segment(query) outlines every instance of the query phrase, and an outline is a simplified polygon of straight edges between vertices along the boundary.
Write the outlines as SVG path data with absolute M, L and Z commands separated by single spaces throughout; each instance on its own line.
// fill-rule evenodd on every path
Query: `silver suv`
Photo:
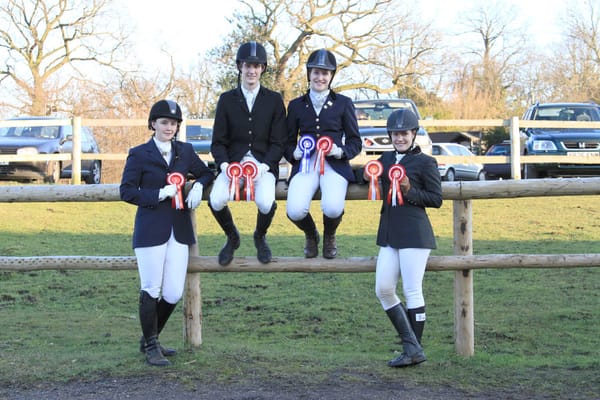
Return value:
M 354 103 L 356 115 L 359 121 L 372 120 L 381 120 L 386 121 L 389 115 L 394 111 L 398 109 L 411 109 L 420 120 L 422 119 L 416 104 L 410 99 L 375 99 L 371 100 L 355 100 Z M 387 133 L 385 126 L 367 126 L 363 121 L 359 127 L 360 134 L 362 139 L 363 151 L 364 155 L 378 155 L 385 151 L 393 149 L 393 145 L 390 138 Z M 428 154 L 432 154 L 432 142 L 425 128 L 419 127 L 415 141 L 424 153 Z

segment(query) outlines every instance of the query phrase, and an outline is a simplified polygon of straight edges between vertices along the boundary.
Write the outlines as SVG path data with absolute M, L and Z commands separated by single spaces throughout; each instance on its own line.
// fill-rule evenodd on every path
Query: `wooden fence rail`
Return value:
M 600 266 L 600 254 L 506 254 L 472 255 L 472 199 L 560 196 L 600 194 L 600 178 L 567 178 L 553 179 L 458 182 L 444 182 L 442 186 L 444 199 L 453 201 L 454 256 L 431 256 L 426 267 L 430 271 L 455 271 L 454 309 L 455 313 L 455 347 L 458 354 L 471 357 L 474 353 L 473 270 L 485 268 L 567 268 Z M 219 266 L 215 257 L 199 257 L 197 246 L 191 246 L 183 307 L 184 315 L 184 341 L 187 347 L 196 347 L 202 343 L 201 328 L 202 322 L 200 272 L 338 272 L 343 273 L 374 272 L 377 257 L 353 257 L 330 260 L 289 257 L 274 257 L 272 262 L 266 266 L 258 262 L 255 257 L 236 257 L 230 266 L 225 267 Z M 120 201 L 117 184 L 109 185 L 50 185 L 0 186 L 0 202 L 89 202 Z M 73 256 L 22 257 L 0 257 L 0 270 L 23 271 L 51 269 L 56 270 L 127 270 L 136 268 L 136 257 L 120 256 L 115 257 Z M 348 189 L 347 200 L 367 199 L 367 185 L 352 184 Z M 277 186 L 276 195 L 277 200 L 286 200 L 287 186 L 281 181 Z M 191 218 L 195 223 L 195 214 Z
M 583 164 L 600 164 L 600 158 L 596 155 L 589 155 L 574 157 L 565 156 L 521 155 L 520 145 L 522 128 L 591 128 L 600 129 L 600 122 L 566 121 L 543 121 L 521 120 L 517 117 L 503 119 L 469 120 L 456 119 L 450 120 L 421 120 L 420 125 L 426 127 L 466 127 L 479 128 L 504 127 L 508 128 L 511 141 L 511 156 L 435 156 L 438 162 L 449 163 L 466 163 L 471 162 L 492 164 L 511 163 L 511 176 L 515 179 L 521 179 L 521 164 L 536 163 L 552 163 L 559 162 Z M 148 121 L 144 119 L 86 119 L 79 117 L 74 117 L 53 121 L 53 125 L 73 125 L 73 145 L 71 154 L 2 155 L 0 153 L 0 163 L 20 161 L 72 161 L 72 183 L 76 184 L 80 183 L 81 160 L 123 161 L 127 158 L 127 149 L 123 149 L 124 153 L 111 153 L 89 154 L 81 152 L 81 126 L 98 127 L 145 127 Z M 200 119 L 198 120 L 185 120 L 178 135 L 179 140 L 186 141 L 186 125 L 194 125 L 212 127 L 213 119 Z M 38 126 L 46 126 L 49 121 L 28 121 L 0 120 L 0 127 L 33 125 Z M 386 126 L 386 120 L 361 120 L 358 125 L 365 126 Z M 211 159 L 211 155 L 202 155 L 206 162 Z

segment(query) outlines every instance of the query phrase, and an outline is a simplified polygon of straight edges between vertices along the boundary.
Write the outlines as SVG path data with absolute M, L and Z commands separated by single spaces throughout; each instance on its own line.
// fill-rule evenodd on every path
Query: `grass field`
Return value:
M 223 381 L 264 378 L 320 382 L 335 374 L 346 379 L 393 381 L 399 377 L 415 384 L 446 385 L 474 393 L 493 390 L 546 395 L 550 398 L 598 398 L 600 363 L 600 268 L 573 269 L 489 269 L 474 272 L 475 334 L 475 357 L 463 358 L 454 354 L 453 272 L 427 272 L 424 285 L 428 319 L 423 341 L 429 361 L 421 367 L 398 371 L 385 366 L 400 345 L 375 296 L 373 273 L 202 273 L 203 343 L 199 350 L 181 353 L 166 373 L 183 381 L 203 378 Z M 138 350 L 139 324 L 137 317 L 138 278 L 135 271 L 0 272 L 0 384 L 92 379 L 102 376 L 137 376 L 157 373 L 145 365 Z M 473 201 L 474 254 L 519 253 L 600 253 L 600 196 Z M 0 254 L 7 256 L 64 255 L 133 255 L 130 244 L 135 207 L 122 203 L 26 203 L 0 205 Z M 367 201 L 350 201 L 339 232 L 340 257 L 377 255 L 375 240 L 379 206 Z M 285 203 L 281 202 L 269 238 L 274 255 L 302 256 L 303 236 L 285 217 Z M 197 213 L 200 255 L 216 255 L 225 240 L 203 202 Z M 439 244 L 433 255 L 452 254 L 452 202 L 448 200 L 440 210 L 429 210 Z M 255 255 L 252 239 L 256 206 L 239 202 L 231 207 L 243 237 L 238 255 Z M 183 348 L 180 306 L 160 338 L 163 343 Z M 316 201 L 313 211 L 319 223 L 321 218 Z

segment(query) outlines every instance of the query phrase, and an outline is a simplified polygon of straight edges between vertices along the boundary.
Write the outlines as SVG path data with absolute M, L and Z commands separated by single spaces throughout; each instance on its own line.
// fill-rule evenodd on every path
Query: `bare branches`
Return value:
M 26 93 L 30 101 L 24 106 L 31 114 L 42 115 L 46 113 L 46 104 L 49 98 L 50 79 L 68 66 L 76 68 L 77 64 L 90 62 L 98 66 L 109 66 L 117 69 L 118 54 L 125 41 L 122 30 L 109 22 L 110 15 L 104 15 L 108 10 L 111 0 L 93 0 L 89 1 L 69 0 L 7 0 L 0 8 L 0 19 L 5 22 L 0 30 L 0 49 L 4 49 L 5 64 L 0 71 L 0 78 L 11 80 Z M 26 71 L 20 66 L 27 65 Z

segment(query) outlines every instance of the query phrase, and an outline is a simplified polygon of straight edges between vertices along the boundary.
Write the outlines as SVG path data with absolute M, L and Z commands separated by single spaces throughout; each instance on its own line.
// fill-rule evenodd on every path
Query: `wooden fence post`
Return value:
M 72 120 L 72 134 L 73 132 L 72 141 L 72 164 L 71 169 L 72 173 L 71 180 L 72 184 L 77 185 L 81 184 L 81 164 L 82 142 L 81 128 L 82 124 L 82 117 L 74 117 Z
M 186 348 L 190 349 L 195 347 L 199 347 L 202 343 L 202 304 L 201 295 L 200 272 L 187 273 L 185 285 L 183 309 L 184 319 L 184 344 Z M 191 209 L 190 216 L 192 222 L 194 237 L 198 238 L 196 226 L 196 220 L 195 211 Z M 190 246 L 189 251 L 189 256 L 199 256 L 199 251 L 198 242 Z
M 473 281 L 473 270 L 466 269 L 455 271 L 454 290 L 455 334 L 455 346 L 456 352 L 460 355 L 469 357 L 474 355 L 474 326 Z M 472 200 L 454 200 L 453 205 L 454 255 L 472 255 L 473 251 L 472 246 Z
M 519 124 L 519 117 L 512 117 L 510 120 L 510 124 L 509 128 L 511 141 L 511 175 L 513 179 L 517 180 L 521 179 L 521 158 L 520 160 L 521 152 L 521 140 Z

